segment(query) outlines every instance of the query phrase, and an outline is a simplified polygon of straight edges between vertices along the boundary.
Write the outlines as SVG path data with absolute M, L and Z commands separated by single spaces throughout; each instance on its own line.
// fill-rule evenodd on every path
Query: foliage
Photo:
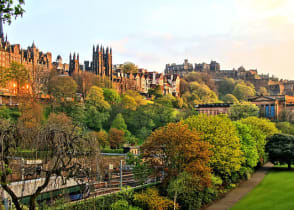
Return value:
M 245 118 L 253 116 L 258 117 L 259 113 L 259 107 L 254 104 L 250 102 L 246 102 L 244 101 L 239 103 L 233 104 L 229 110 L 229 114 L 230 118 L 234 120 L 238 120 L 242 118 Z
M 111 204 L 111 209 L 116 210 L 127 210 L 129 209 L 129 205 L 127 201 L 125 200 L 119 200 L 115 202 L 116 203 Z
M 260 95 L 264 95 L 265 96 L 269 95 L 268 90 L 264 87 L 260 87 L 258 91 L 259 96 Z
M 96 86 L 92 86 L 90 89 L 88 94 L 86 98 L 86 104 L 95 107 L 99 112 L 103 112 L 107 111 L 111 108 L 108 102 L 104 100 L 103 89 Z
M 110 104 L 116 104 L 120 103 L 121 99 L 120 96 L 116 90 L 107 88 L 104 88 L 103 91 L 104 99 Z
M 10 25 L 11 21 L 11 18 L 14 17 L 22 16 L 25 11 L 23 8 L 23 6 L 25 2 L 24 0 L 14 0 L 16 1 L 10 0 L 3 0 L 2 2 L 1 0 L 0 9 L 1 15 L 4 21 L 7 21 Z
M 200 136 L 203 140 L 207 141 L 213 146 L 212 148 L 213 154 L 210 161 L 210 165 L 214 172 L 214 174 L 219 176 L 224 179 L 230 178 L 229 177 L 234 172 L 240 171 L 241 164 L 244 160 L 243 154 L 241 150 L 241 146 L 239 137 L 235 127 L 231 120 L 228 117 L 220 115 L 218 116 L 209 116 L 202 114 L 197 116 L 193 116 L 185 120 L 184 122 L 189 125 L 190 128 L 195 128 L 199 132 Z
M 216 91 L 216 88 L 215 83 L 211 75 L 207 73 L 197 72 L 192 72 L 188 74 L 183 78 L 188 82 L 191 83 L 191 82 L 195 82 L 208 86 L 210 90 Z
M 250 97 L 255 95 L 256 93 L 255 88 L 251 86 L 244 83 L 245 82 L 241 82 L 239 83 L 234 87 L 233 94 L 237 99 L 241 101 L 242 100 L 246 100 Z
M 136 156 L 131 153 L 129 153 L 128 152 L 126 161 L 128 165 L 132 165 L 133 167 L 132 171 L 134 175 L 134 179 L 136 180 L 138 184 L 142 185 L 147 179 L 151 173 L 150 167 L 149 167 L 147 163 L 143 161 L 143 159 L 141 155 L 140 156 Z
M 49 90 L 49 94 L 51 94 L 57 99 L 61 100 L 61 99 L 65 100 L 66 98 L 67 97 L 72 98 L 76 92 L 77 88 L 77 84 L 76 83 L 72 78 L 73 77 L 65 76 L 61 76 L 57 75 L 59 76 L 55 76 L 49 81 L 49 85 L 48 90 Z
M 0 109 L 0 119 L 8 119 L 12 121 L 16 121 L 20 115 L 20 112 L 15 108 L 9 108 L 5 106 L 1 106 Z
M 138 72 L 138 68 L 134 63 L 130 62 L 125 62 L 122 67 L 123 73 L 136 73 Z
M 111 127 L 112 128 L 114 128 L 125 131 L 126 132 L 127 130 L 127 126 L 125 122 L 122 114 L 120 112 L 113 121 Z
M 251 134 L 253 133 L 252 128 L 249 126 L 240 122 L 235 122 L 235 125 L 238 131 L 239 136 L 241 144 L 241 148 L 243 152 L 245 158 L 245 162 L 243 164 L 245 168 L 252 168 L 256 167 L 258 162 L 259 158 L 257 147 L 257 142 Z
M 111 148 L 116 148 L 117 150 L 120 146 L 121 147 L 125 140 L 124 138 L 125 132 L 122 130 L 117 129 L 115 128 L 111 128 L 109 131 L 109 141 Z
M 289 122 L 280 122 L 276 123 L 276 126 L 282 133 L 287 134 L 294 135 L 294 125 Z
M 134 98 L 128 95 L 124 95 L 122 99 L 122 104 L 124 108 L 125 109 L 136 110 L 138 105 L 137 104 Z
M 287 164 L 289 169 L 291 169 L 291 164 L 293 164 L 294 160 L 294 137 L 293 135 L 283 134 L 276 134 L 268 138 L 268 141 L 266 145 L 266 150 L 268 154 L 269 158 L 270 161 L 275 164 L 279 163 L 280 164 Z
M 85 121 L 88 127 L 92 129 L 97 130 L 97 131 L 102 129 L 103 128 L 103 124 L 109 119 L 109 113 L 107 112 L 99 112 L 96 107 L 95 107 L 91 105 L 89 106 L 87 106 L 87 110 L 85 114 Z
M 231 103 L 235 104 L 239 102 L 238 100 L 234 95 L 230 94 L 226 94 L 222 99 L 225 103 Z
M 164 106 L 172 108 L 176 101 L 176 98 L 171 95 L 167 94 L 169 95 L 165 95 L 156 99 L 155 102 Z
M 158 98 L 163 96 L 163 92 L 161 88 L 162 87 L 158 85 L 154 88 L 150 88 L 148 91 L 148 95 L 151 97 L 153 97 Z
M 269 137 L 277 133 L 279 133 L 279 130 L 276 128 L 275 123 L 271 122 L 269 119 L 254 117 L 247 117 L 249 118 L 241 119 L 241 122 L 248 125 L 252 125 L 254 128 L 255 129 L 260 129 L 265 136 L 266 134 L 266 137 Z
M 234 87 L 235 87 L 235 83 L 234 79 L 230 78 L 226 78 L 220 82 L 218 89 L 218 91 L 221 96 L 225 96 L 225 95 L 233 93 Z
M 210 144 L 201 140 L 196 132 L 189 129 L 188 126 L 181 123 L 170 123 L 154 131 L 148 138 L 141 148 L 144 160 L 151 167 L 155 170 L 163 167 L 167 174 L 166 178 L 167 180 L 185 171 L 189 172 L 195 179 L 199 180 L 199 187 L 205 187 L 210 185 L 210 169 L 208 165 L 211 153 L 209 150 Z
M 162 210 L 165 209 L 173 208 L 173 201 L 172 201 L 165 197 L 159 195 L 159 193 L 157 189 L 155 188 L 148 188 L 145 192 L 139 193 L 135 193 L 134 198 L 136 205 L 144 209 Z M 176 206 L 176 209 L 178 209 L 178 206 Z

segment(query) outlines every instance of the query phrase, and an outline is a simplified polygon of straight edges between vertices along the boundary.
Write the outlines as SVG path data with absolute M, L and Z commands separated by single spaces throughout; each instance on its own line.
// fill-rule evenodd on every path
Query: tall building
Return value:
M 29 69 L 40 68 L 41 68 L 45 70 L 50 70 L 52 67 L 52 55 L 50 52 L 44 53 L 39 50 L 36 46 L 34 42 L 31 46 L 26 49 L 21 49 L 21 48 L 19 44 L 15 44 L 11 45 L 7 38 L 7 34 L 4 38 L 4 34 L 2 17 L 0 17 L 0 66 L 5 68 L 10 66 L 10 63 L 15 62 L 21 63 L 22 64 Z
M 93 46 L 92 56 L 92 60 L 91 62 L 87 61 L 84 62 L 84 69 L 87 71 L 89 71 L 103 77 L 107 76 L 112 81 L 113 74 L 112 63 L 112 48 L 108 48 L 108 46 L 106 49 L 101 45 L 99 49 L 99 45 L 95 46 L 97 47 Z

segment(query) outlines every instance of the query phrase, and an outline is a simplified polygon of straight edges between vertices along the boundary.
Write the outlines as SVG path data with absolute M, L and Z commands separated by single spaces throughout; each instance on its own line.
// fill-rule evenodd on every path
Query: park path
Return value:
M 254 173 L 250 179 L 242 183 L 236 188 L 230 192 L 223 198 L 211 205 L 204 209 L 207 210 L 227 210 L 231 208 L 242 198 L 249 192 L 259 184 L 263 179 L 267 173 L 273 166 L 274 165 L 270 163 L 266 163 L 266 164 Z

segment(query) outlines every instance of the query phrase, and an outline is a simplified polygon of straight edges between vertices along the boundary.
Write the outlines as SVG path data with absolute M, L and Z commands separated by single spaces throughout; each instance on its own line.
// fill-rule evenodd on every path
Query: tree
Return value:
M 243 124 L 246 124 L 250 129 L 250 135 L 255 139 L 256 143 L 256 145 L 259 157 L 259 161 L 261 164 L 264 163 L 265 155 L 265 151 L 266 139 L 270 137 L 279 132 L 274 123 L 267 119 L 263 119 L 255 117 L 249 117 L 247 118 L 242 119 L 239 121 Z
M 44 179 L 44 183 L 37 187 L 35 192 L 30 197 L 29 208 L 33 210 L 36 209 L 36 199 L 41 192 L 46 188 L 53 177 L 61 177 L 64 179 L 82 177 L 80 176 L 86 177 L 89 171 L 90 171 L 88 165 L 82 164 L 84 160 L 77 155 L 83 153 L 86 147 L 88 156 L 96 155 L 95 146 L 89 144 L 88 139 L 84 137 L 78 128 L 72 124 L 71 119 L 64 114 L 57 114 L 52 113 L 49 117 L 48 121 L 41 126 L 34 142 L 30 145 L 32 150 L 41 151 L 46 151 L 42 169 L 41 167 L 40 178 Z M 8 184 L 8 175 L 12 172 L 11 168 L 14 163 L 14 157 L 16 152 L 15 148 L 19 147 L 20 143 L 15 124 L 5 120 L 0 121 L 0 132 L 2 161 L 3 161 L 0 178 L 1 178 L 1 186 L 11 197 L 16 209 L 21 209 L 20 203 L 20 199 Z
M 218 102 L 218 98 L 215 92 L 210 89 L 209 87 L 204 84 L 201 84 L 197 82 L 192 82 L 191 84 L 190 82 L 191 95 L 186 100 L 194 105 L 197 104 L 216 103 Z M 184 98 L 184 95 L 183 96 Z
M 134 196 L 134 200 L 136 205 L 143 208 L 144 209 L 154 209 L 158 210 L 169 209 L 173 208 L 173 201 L 172 201 L 165 197 L 159 195 L 159 193 L 157 189 L 155 188 L 146 188 L 148 189 L 144 192 L 140 193 L 135 193 Z M 176 209 L 178 209 L 178 205 L 177 204 Z
M 235 87 L 235 83 L 234 79 L 230 78 L 223 78 L 225 79 L 220 82 L 218 90 L 220 95 L 222 96 L 226 96 L 225 95 L 233 93 L 234 87 Z
M 276 134 L 268 138 L 268 141 L 266 146 L 266 150 L 268 154 L 269 158 L 270 161 L 275 164 L 277 163 L 282 164 L 286 164 L 288 165 L 288 169 L 291 169 L 291 165 L 294 161 L 294 137 L 293 135 L 281 134 Z
M 98 110 L 95 106 L 89 105 L 87 105 L 86 108 L 85 118 L 85 122 L 88 127 L 97 131 L 101 130 L 102 129 L 104 124 L 109 118 L 109 112 L 98 111 Z
M 225 180 L 231 176 L 231 174 L 240 170 L 241 164 L 244 160 L 243 154 L 241 150 L 241 146 L 239 137 L 235 127 L 231 120 L 228 117 L 220 115 L 216 116 L 209 116 L 202 114 L 197 116 L 193 116 L 189 118 L 184 121 L 192 129 L 196 129 L 199 133 L 200 137 L 205 141 L 209 142 L 212 146 L 213 155 L 211 156 L 210 165 L 213 170 L 215 175 L 219 176 Z
M 118 104 L 121 100 L 120 96 L 116 90 L 107 88 L 104 88 L 103 91 L 104 99 L 110 104 Z
M 257 142 L 252 135 L 253 132 L 251 127 L 245 124 L 243 124 L 240 122 L 235 122 L 235 125 L 238 131 L 239 136 L 241 144 L 241 148 L 243 152 L 245 158 L 244 167 L 246 168 L 253 169 L 257 165 L 259 158 L 259 156 L 257 148 Z
M 2 15 L 1 19 L 2 18 L 4 22 L 7 21 L 10 25 L 11 21 L 12 16 L 13 17 L 17 18 L 18 16 L 22 16 L 25 11 L 23 8 L 23 6 L 25 2 L 24 0 L 14 0 L 16 1 L 10 0 L 2 0 L 0 4 L 0 12 Z
M 120 112 L 113 121 L 111 127 L 112 128 L 114 128 L 125 131 L 127 130 L 127 126 L 125 122 L 122 114 Z
M 155 98 L 162 97 L 163 95 L 163 91 L 161 86 L 158 85 L 154 88 L 152 88 L 148 89 L 148 93 L 149 97 Z M 153 96 L 155 97 L 152 97 Z
M 289 122 L 280 122 L 276 123 L 277 130 L 278 129 L 284 134 L 294 135 L 294 125 Z
M 85 71 L 81 71 L 83 72 L 74 73 L 72 76 L 72 77 L 76 82 L 78 86 L 77 92 L 82 93 L 84 97 L 86 97 L 89 91 L 92 86 L 97 86 L 101 87 L 99 76 L 91 72 Z
M 244 83 L 238 83 L 235 87 L 233 91 L 233 94 L 237 99 L 241 101 L 242 100 L 246 100 L 250 97 L 254 96 L 256 93 L 256 92 L 253 86 L 252 88 L 251 86 L 247 85 L 243 82 Z
M 157 168 L 163 168 L 167 174 L 165 178 L 167 181 L 185 171 L 191 174 L 195 179 L 199 180 L 199 187 L 206 187 L 210 185 L 210 169 L 208 165 L 211 153 L 209 150 L 210 148 L 210 144 L 201 140 L 195 130 L 190 130 L 187 125 L 180 123 L 169 123 L 169 124 L 154 131 L 147 139 L 141 148 L 144 161 L 157 172 Z
M 122 104 L 124 108 L 125 109 L 136 110 L 137 106 L 137 104 L 134 98 L 128 95 L 124 95 L 122 99 Z
M 130 62 L 125 62 L 122 67 L 123 73 L 136 73 L 138 72 L 138 68 L 134 63 Z
M 192 72 L 188 74 L 183 78 L 190 83 L 195 82 L 208 86 L 210 90 L 216 91 L 216 88 L 214 80 L 210 74 L 201 72 Z
M 155 102 L 159 104 L 163 105 L 167 107 L 173 108 L 174 103 L 175 105 L 176 99 L 174 96 L 168 94 L 168 95 L 163 96 L 156 99 Z
M 269 95 L 268 90 L 264 87 L 260 87 L 258 91 L 259 96 L 260 95 L 264 95 L 265 96 Z
M 109 131 L 109 141 L 111 148 L 119 149 L 118 148 L 123 144 L 125 140 L 124 138 L 125 132 L 121 130 L 115 128 L 111 128 Z
M 111 108 L 108 102 L 104 100 L 103 89 L 96 86 L 92 86 L 90 89 L 88 94 L 86 98 L 86 104 L 89 105 L 93 106 L 100 112 L 107 111 Z
M 234 95 L 230 94 L 226 94 L 222 99 L 225 103 L 231 103 L 235 104 L 239 102 L 238 100 Z
M 76 93 L 77 88 L 77 84 L 76 83 L 72 78 L 73 77 L 59 75 L 58 76 L 54 76 L 49 82 L 49 94 L 51 94 L 57 99 L 60 101 L 61 100 L 66 100 L 67 97 L 72 98 L 73 98 L 75 93 Z
M 230 118 L 234 120 L 238 120 L 242 118 L 245 118 L 253 116 L 258 117 L 259 115 L 259 107 L 254 104 L 250 102 L 246 102 L 244 101 L 240 103 L 233 104 L 229 110 L 229 114 Z

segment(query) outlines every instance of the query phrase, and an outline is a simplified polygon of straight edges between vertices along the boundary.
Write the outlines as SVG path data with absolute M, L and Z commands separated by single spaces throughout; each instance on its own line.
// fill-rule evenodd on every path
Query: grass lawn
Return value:
M 267 174 L 262 182 L 235 205 L 231 210 L 294 210 L 294 171 L 288 171 L 284 168 L 276 168 Z

